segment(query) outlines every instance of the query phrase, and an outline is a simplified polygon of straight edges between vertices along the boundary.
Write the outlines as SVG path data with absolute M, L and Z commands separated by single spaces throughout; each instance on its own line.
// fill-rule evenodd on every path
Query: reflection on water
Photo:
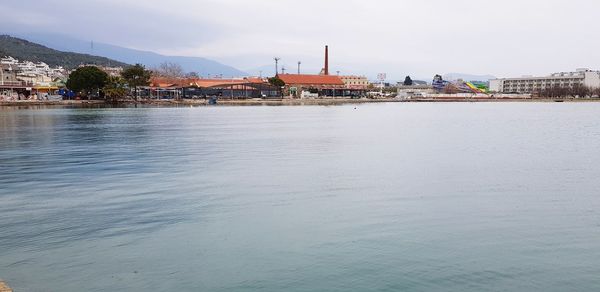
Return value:
M 600 200 L 597 196 L 600 168 L 600 104 L 485 104 L 387 104 L 326 107 L 70 108 L 0 108 L 0 275 L 19 291 L 486 291 L 540 290 L 545 291 L 594 291 L 600 287 Z
M 5 247 L 0 253 L 10 253 L 12 248 L 49 248 L 81 240 L 153 230 L 167 224 L 179 222 L 185 218 L 186 214 L 179 214 L 167 206 L 176 204 L 178 198 L 167 189 L 168 182 L 159 188 L 148 186 L 146 180 L 162 177 L 163 162 L 156 160 L 154 155 L 138 150 L 150 141 L 144 115 L 110 115 L 104 110 L 83 109 L 72 112 L 66 110 L 14 112 L 3 116 L 2 132 L 4 139 L 0 143 L 2 149 L 0 179 L 5 189 L 2 193 L 2 207 L 0 229 L 11 235 L 0 238 L 0 245 Z

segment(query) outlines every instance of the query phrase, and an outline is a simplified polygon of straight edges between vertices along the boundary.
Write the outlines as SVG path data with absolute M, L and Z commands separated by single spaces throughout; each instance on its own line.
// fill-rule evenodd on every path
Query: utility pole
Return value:
M 275 62 L 275 77 L 278 73 L 278 63 L 281 58 L 277 57 L 274 58 Z
M 300 75 L 300 71 L 301 61 L 298 61 L 297 65 L 298 63 L 298 75 Z

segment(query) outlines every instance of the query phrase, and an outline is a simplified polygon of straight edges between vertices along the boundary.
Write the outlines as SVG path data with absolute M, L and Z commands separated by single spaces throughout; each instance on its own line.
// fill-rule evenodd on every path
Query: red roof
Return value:
M 191 85 L 204 88 L 212 87 L 225 86 L 237 85 L 246 84 L 247 82 L 243 79 L 207 79 L 199 78 L 201 79 L 196 79 L 191 82 L 190 85 Z
M 260 84 L 264 83 L 268 83 L 265 79 L 257 77 L 247 77 L 244 79 L 248 81 L 246 82 Z
M 338 76 L 330 75 L 316 75 L 294 74 L 278 74 L 278 77 L 288 85 L 338 85 L 342 86 L 346 84 Z
M 168 78 L 152 77 L 150 81 L 150 86 L 153 87 L 159 87 L 163 88 L 168 87 L 176 87 L 183 86 L 187 85 L 190 81 L 190 79 L 180 78 Z
M 156 87 L 180 87 L 195 86 L 203 88 L 216 87 L 237 85 L 258 84 L 268 84 L 264 79 L 252 77 L 248 77 L 246 78 L 231 78 L 227 79 L 217 78 L 152 78 L 149 86 Z

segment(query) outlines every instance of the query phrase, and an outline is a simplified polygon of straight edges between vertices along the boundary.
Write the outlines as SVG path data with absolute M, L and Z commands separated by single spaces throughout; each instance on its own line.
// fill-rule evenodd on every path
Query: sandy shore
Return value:
M 13 292 L 13 290 L 9 287 L 8 286 L 6 283 L 0 280 L 0 292 Z

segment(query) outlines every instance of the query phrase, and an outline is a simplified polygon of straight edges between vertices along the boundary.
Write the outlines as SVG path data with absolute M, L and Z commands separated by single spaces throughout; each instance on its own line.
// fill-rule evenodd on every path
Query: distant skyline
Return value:
M 206 0 L 196 1 L 176 0 L 168 1 L 148 0 L 143 2 L 130 0 L 3 0 L 0 5 L 4 20 L 0 32 L 9 34 L 56 33 L 80 39 L 173 55 L 206 57 L 246 71 L 256 68 L 268 68 L 275 56 L 282 58 L 281 64 L 295 73 L 297 61 L 302 61 L 303 73 L 318 73 L 322 65 L 324 44 L 330 46 L 331 73 L 339 70 L 342 74 L 363 74 L 372 76 L 385 71 L 389 78 L 399 80 L 408 75 L 420 78 L 454 72 L 474 74 L 490 74 L 499 77 L 530 75 L 541 75 L 583 67 L 600 69 L 600 39 L 596 37 L 597 17 L 600 12 L 600 2 L 593 0 L 500 1 L 442 0 L 407 1 L 307 0 Z M 265 75 L 274 73 L 266 69 Z

